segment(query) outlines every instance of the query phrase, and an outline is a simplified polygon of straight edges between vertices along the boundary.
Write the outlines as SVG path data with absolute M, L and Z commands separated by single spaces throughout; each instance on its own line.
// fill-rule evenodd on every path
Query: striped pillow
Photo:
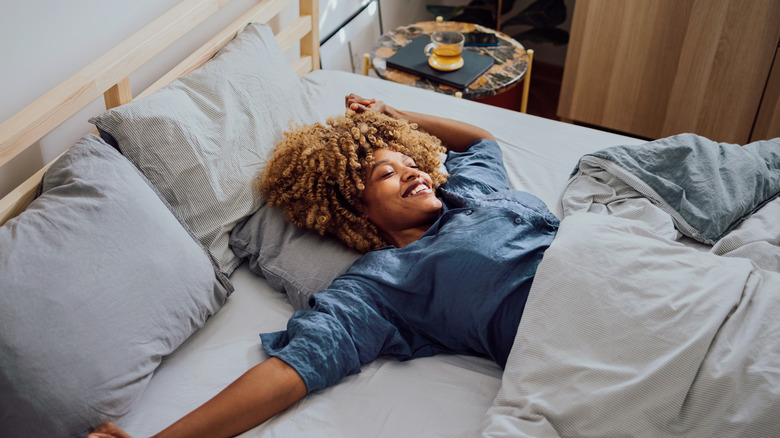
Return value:
M 304 97 L 300 80 L 289 65 L 269 27 L 263 24 L 252 24 L 201 68 L 177 80 L 149 97 L 113 109 L 89 120 L 105 135 L 113 137 L 120 151 L 134 163 L 156 187 L 209 251 L 219 269 L 228 276 L 240 262 L 228 247 L 229 233 L 235 224 L 258 209 L 263 203 L 255 194 L 253 187 L 255 176 L 263 169 L 282 133 L 292 123 L 310 123 L 317 120 L 316 113 Z

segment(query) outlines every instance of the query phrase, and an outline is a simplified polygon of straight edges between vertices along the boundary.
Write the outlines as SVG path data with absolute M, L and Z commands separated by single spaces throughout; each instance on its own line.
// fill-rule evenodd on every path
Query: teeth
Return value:
M 415 195 L 424 190 L 428 188 L 425 185 L 421 184 L 420 183 L 410 194 L 411 196 Z

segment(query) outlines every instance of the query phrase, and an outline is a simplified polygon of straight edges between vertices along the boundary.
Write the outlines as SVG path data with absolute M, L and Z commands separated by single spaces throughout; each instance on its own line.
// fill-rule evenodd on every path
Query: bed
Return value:
M 562 219 L 561 229 L 539 270 L 505 371 L 484 357 L 441 355 L 404 362 L 380 358 L 332 388 L 314 393 L 243 437 L 777 436 L 780 402 L 780 230 L 780 143 L 776 140 L 741 148 L 687 135 L 652 142 L 558 122 L 359 75 L 317 69 L 317 1 L 262 1 L 151 87 L 132 97 L 126 77 L 142 62 L 222 2 L 194 0 L 182 4 L 0 126 L 2 165 L 104 92 L 108 110 L 90 119 L 96 128 L 0 202 L 0 279 L 0 430 L 3 436 L 82 436 L 101 421 L 112 420 L 135 436 L 150 436 L 207 400 L 252 366 L 266 358 L 258 333 L 284 329 L 288 317 L 359 256 L 335 241 L 293 228 L 254 194 L 253 183 L 283 131 L 293 124 L 317 121 L 344 112 L 344 96 L 350 92 L 387 101 L 391 105 L 468 121 L 492 131 L 502 149 L 512 188 L 536 194 Z M 633 152 L 648 150 L 672 176 L 703 189 L 722 185 L 728 190 L 717 197 L 748 201 L 724 206 L 708 194 L 686 210 L 667 200 L 681 194 L 672 184 L 671 195 L 611 163 L 640 161 Z M 298 18 L 275 34 L 266 24 L 289 4 L 297 5 Z M 760 167 L 762 175 L 732 186 L 733 175 L 751 175 Z M 301 55 L 290 63 L 284 50 L 295 45 Z M 699 223 L 687 213 L 706 213 Z

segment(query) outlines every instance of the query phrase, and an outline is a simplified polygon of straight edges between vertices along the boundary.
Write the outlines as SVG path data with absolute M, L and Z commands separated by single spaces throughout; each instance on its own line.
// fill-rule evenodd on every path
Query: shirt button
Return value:
M 464 213 L 467 215 L 471 215 L 473 212 L 473 210 L 468 210 Z
M 523 222 L 522 218 L 518 217 L 514 219 L 516 224 L 521 224 Z

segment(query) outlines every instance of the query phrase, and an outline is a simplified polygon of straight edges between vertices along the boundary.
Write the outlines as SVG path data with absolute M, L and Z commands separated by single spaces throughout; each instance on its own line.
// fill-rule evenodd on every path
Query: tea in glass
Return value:
M 461 33 L 449 31 L 438 31 L 431 34 L 431 43 L 425 47 L 425 52 L 429 57 L 429 65 L 433 68 L 446 71 L 456 70 L 463 66 L 462 52 L 465 38 Z

